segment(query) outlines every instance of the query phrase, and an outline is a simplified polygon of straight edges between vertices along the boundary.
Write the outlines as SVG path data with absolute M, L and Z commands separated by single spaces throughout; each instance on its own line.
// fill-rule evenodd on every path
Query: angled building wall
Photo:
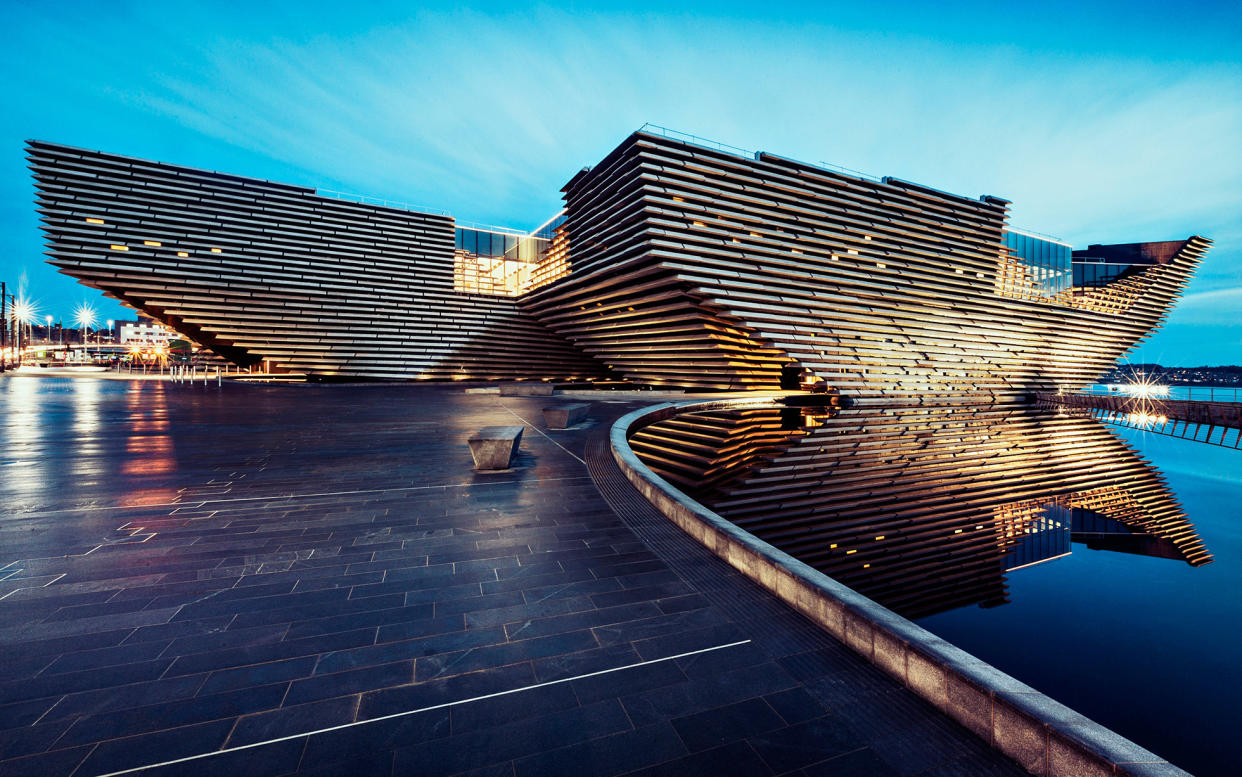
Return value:
M 1034 390 L 1070 389 L 1088 384 L 1158 325 L 1209 245 L 1201 237 L 1179 242 L 1168 260 L 1129 277 L 1125 288 L 1077 289 L 1049 283 L 1004 244 L 1008 202 L 992 197 L 969 199 L 894 179 L 870 180 L 766 154 L 746 155 L 639 131 L 592 169 L 579 174 L 565 186 L 571 275 L 523 297 L 522 304 L 552 328 L 635 381 L 721 388 L 776 388 L 782 363 L 796 362 L 840 391 L 857 395 L 904 394 L 1013 398 Z
M 563 378 L 603 374 L 603 368 L 517 308 L 514 297 L 470 292 L 479 282 L 465 275 L 455 244 L 455 223 L 452 217 L 355 203 L 318 195 L 314 189 L 204 171 L 34 141 L 27 146 L 51 263 L 86 284 L 156 318 L 240 365 L 267 361 L 273 368 L 312 375 L 394 379 Z
M 163 321 L 239 364 L 265 360 L 281 369 L 314 375 L 414 379 L 618 376 L 638 383 L 716 389 L 778 388 L 782 373 L 804 373 L 848 395 L 1003 401 L 1087 385 L 1160 324 L 1210 244 L 1204 239 L 1090 248 L 1092 255 L 1069 255 L 1069 246 L 1007 231 L 1007 201 L 995 197 L 967 198 L 891 178 L 873 180 L 767 154 L 712 148 L 641 130 L 565 186 L 566 213 L 536 251 L 527 238 L 457 229 L 451 217 L 335 200 L 308 189 L 35 142 L 28 147 L 52 263 L 63 271 Z

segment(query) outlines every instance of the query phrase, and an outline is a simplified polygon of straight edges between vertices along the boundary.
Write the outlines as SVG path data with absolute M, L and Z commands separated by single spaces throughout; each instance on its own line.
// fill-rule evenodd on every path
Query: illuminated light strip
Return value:
M 751 639 L 739 641 L 665 657 L 555 680 L 444 703 L 368 719 L 285 736 L 263 741 L 180 758 L 154 764 L 150 764 L 102 774 L 97 777 L 114 777 L 245 750 L 383 721 L 405 717 L 421 713 L 509 695 L 574 681 L 679 659 L 751 643 Z
M 111 244 L 110 247 L 112 250 L 119 251 L 128 251 L 128 247 L 123 245 Z
M 548 227 L 551 223 L 562 216 L 566 215 L 567 210 L 563 208 L 562 209 L 530 232 L 528 236 L 533 237 L 538 237 L 537 233 Z
M 91 218 L 87 217 L 89 218 L 85 218 L 85 222 L 88 223 L 101 225 L 105 224 L 104 219 L 95 218 Z

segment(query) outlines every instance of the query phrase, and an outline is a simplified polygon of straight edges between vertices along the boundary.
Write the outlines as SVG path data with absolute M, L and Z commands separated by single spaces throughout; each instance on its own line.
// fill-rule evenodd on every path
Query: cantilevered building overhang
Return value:
M 519 309 L 503 274 L 512 264 L 527 272 L 546 268 L 547 238 L 457 229 L 452 217 L 324 197 L 311 189 L 32 141 L 27 154 L 38 188 L 38 203 L 52 264 L 80 281 L 154 317 L 237 364 L 248 365 L 264 360 L 275 369 L 324 376 L 402 379 L 582 377 L 604 374 L 604 369 Z M 529 261 L 505 260 L 506 253 Z M 468 235 L 471 249 L 460 248 Z
M 1007 201 L 995 197 L 967 198 L 891 178 L 873 180 L 767 154 L 716 149 L 640 130 L 592 169 L 581 172 L 565 186 L 571 275 L 522 297 L 522 305 L 558 332 L 634 381 L 735 389 L 776 387 L 781 366 L 793 362 L 844 392 L 860 395 L 900 394 L 1013 397 L 1032 391 L 1075 388 L 1091 382 L 1159 324 L 1210 242 L 1196 237 L 1167 246 L 1161 257 L 1114 284 L 1072 286 L 1068 246 L 1060 269 L 1023 257 L 1007 245 Z M 1062 284 L 1045 276 L 1053 271 L 1066 275 Z
M 309 189 L 33 142 L 28 147 L 52 262 L 64 272 L 161 320 L 239 364 L 265 359 L 279 368 L 310 374 L 406 379 L 617 376 L 638 383 L 712 389 L 778 388 L 784 374 L 802 374 L 851 395 L 1006 400 L 1087 385 L 1159 325 L 1210 244 L 1202 238 L 1071 251 L 1066 244 L 1015 232 L 1007 226 L 1008 202 L 996 197 L 967 198 L 892 178 L 872 179 L 768 154 L 705 146 L 656 131 L 639 131 L 564 187 L 566 210 L 554 230 L 524 236 L 463 229 L 447 216 L 331 199 Z

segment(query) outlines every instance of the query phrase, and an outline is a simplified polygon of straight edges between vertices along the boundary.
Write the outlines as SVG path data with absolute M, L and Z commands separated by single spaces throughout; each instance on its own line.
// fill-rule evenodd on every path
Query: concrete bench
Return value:
M 546 425 L 551 429 L 565 429 L 578 423 L 586 418 L 591 406 L 590 403 L 572 403 L 545 407 L 542 410 Z
M 501 384 L 499 393 L 503 396 L 552 396 L 555 386 L 554 384 L 549 382 L 532 381 L 530 382 L 518 382 Z
M 469 444 L 476 470 L 501 470 L 508 469 L 511 461 L 519 446 L 524 427 L 518 426 L 499 426 L 485 427 L 470 437 Z

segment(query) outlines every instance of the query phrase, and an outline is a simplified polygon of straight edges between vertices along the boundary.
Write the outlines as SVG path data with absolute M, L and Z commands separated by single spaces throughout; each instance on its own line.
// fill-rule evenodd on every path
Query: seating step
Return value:
M 570 403 L 544 407 L 542 411 L 546 425 L 551 429 L 565 429 L 578 423 L 586 418 L 591 406 L 591 403 Z

